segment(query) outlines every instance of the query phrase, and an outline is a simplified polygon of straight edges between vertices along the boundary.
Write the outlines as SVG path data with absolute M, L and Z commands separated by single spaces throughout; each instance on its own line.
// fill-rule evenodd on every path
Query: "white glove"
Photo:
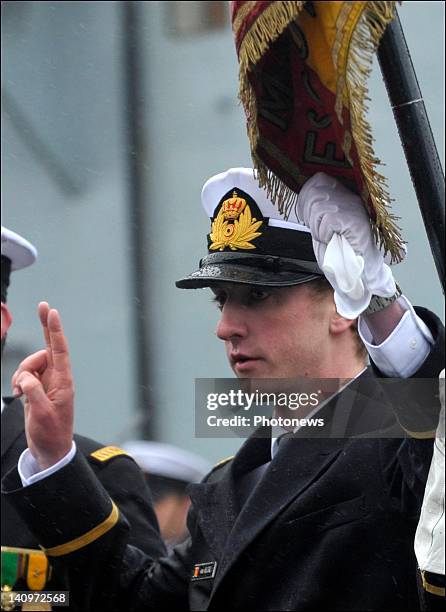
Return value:
M 338 313 L 349 319 L 355 319 L 367 308 L 373 294 L 384 297 L 392 297 L 396 291 L 396 285 L 390 268 L 384 261 L 383 255 L 376 245 L 371 230 L 370 221 L 360 197 L 346 188 L 338 180 L 323 173 L 319 172 L 306 182 L 299 194 L 297 205 L 298 220 L 311 230 L 313 246 L 317 261 L 335 291 L 334 297 Z

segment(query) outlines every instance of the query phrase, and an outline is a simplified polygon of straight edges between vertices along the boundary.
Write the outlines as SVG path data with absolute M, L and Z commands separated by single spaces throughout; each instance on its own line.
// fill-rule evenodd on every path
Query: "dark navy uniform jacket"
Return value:
M 85 459 L 97 478 L 129 522 L 129 543 L 136 545 L 141 549 L 157 558 L 166 552 L 164 545 L 160 539 L 158 526 L 152 505 L 151 496 L 140 468 L 130 456 L 112 447 L 106 447 L 98 442 L 82 436 L 74 435 L 78 451 Z M 5 406 L 1 416 L 1 471 L 2 477 L 16 466 L 21 453 L 27 448 L 27 444 L 24 429 L 24 415 L 22 402 L 11 398 L 4 398 Z M 10 502 L 8 496 L 2 496 L 1 507 L 1 544 L 8 547 L 30 549 L 39 549 L 39 541 Z M 46 588 L 51 589 L 63 589 L 65 584 L 62 576 L 53 571 L 53 578 Z M 75 482 L 66 482 L 67 486 L 77 491 L 81 499 L 82 491 Z
M 79 452 L 69 464 L 51 477 L 23 489 L 16 469 L 3 478 L 3 492 L 34 531 L 56 565 L 69 573 L 71 599 L 81 608 L 93 610 L 284 610 L 419 610 L 413 542 L 432 453 L 432 439 L 379 436 L 376 432 L 400 430 L 393 411 L 384 409 L 374 418 L 376 406 L 386 406 L 386 398 L 361 392 L 345 416 L 355 437 L 307 438 L 302 430 L 281 440 L 278 451 L 271 462 L 271 437 L 250 437 L 232 460 L 216 468 L 202 483 L 191 486 L 192 505 L 187 523 L 192 536 L 168 556 L 157 559 L 128 544 L 128 523 L 122 515 L 116 516 L 109 495 L 99 484 L 93 472 Z M 418 309 L 436 340 L 431 353 L 414 377 L 437 377 L 444 364 L 444 330 L 436 317 L 423 309 Z M 247 475 L 263 464 L 268 464 L 261 479 L 251 492 L 244 490 Z M 413 393 L 410 380 L 394 400 L 410 411 Z M 317 414 L 329 420 L 345 397 L 345 390 Z M 372 366 L 357 381 L 357 385 L 377 375 Z M 101 533 L 96 539 L 88 536 L 95 525 Z M 81 502 L 84 513 L 78 511 Z

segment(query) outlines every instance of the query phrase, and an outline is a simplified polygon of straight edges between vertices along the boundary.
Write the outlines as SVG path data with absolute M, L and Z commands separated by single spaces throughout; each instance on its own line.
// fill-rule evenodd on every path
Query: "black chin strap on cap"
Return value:
M 324 276 L 324 274 L 316 262 L 270 255 L 260 255 L 248 253 L 239 253 L 220 252 L 209 254 L 201 259 L 199 264 L 200 268 L 208 266 L 223 264 L 234 265 L 239 265 L 257 268 L 262 268 L 276 272 L 305 272 Z

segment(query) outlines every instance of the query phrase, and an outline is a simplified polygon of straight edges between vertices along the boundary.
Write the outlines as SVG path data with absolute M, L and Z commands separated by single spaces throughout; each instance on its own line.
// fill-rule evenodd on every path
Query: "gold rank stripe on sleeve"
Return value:
M 127 452 L 122 449 L 118 447 L 111 446 L 107 446 L 99 449 L 91 453 L 89 456 L 101 462 L 105 462 L 117 456 L 123 455 L 130 456 Z
M 113 501 L 112 503 L 112 510 L 109 516 L 103 522 L 84 534 L 66 543 L 50 548 L 44 549 L 44 552 L 49 556 L 62 556 L 76 551 L 90 544 L 99 538 L 116 525 L 119 517 L 119 510 Z
M 409 436 L 415 439 L 432 439 L 436 438 L 436 430 L 433 430 L 421 432 L 414 432 L 407 429 L 403 427 L 404 431 L 406 431 Z
M 414 431 L 410 430 L 402 424 L 399 415 L 395 415 L 398 423 L 401 427 L 411 438 L 418 439 L 432 439 L 436 438 L 437 433 L 435 429 L 431 430 L 419 431 Z
M 445 595 L 445 588 L 443 587 L 439 587 L 431 584 L 426 580 L 424 571 L 421 572 L 423 589 L 430 593 L 436 595 L 440 597 L 444 597 Z
M 212 471 L 219 467 L 220 467 L 226 463 L 234 458 L 234 455 L 233 455 L 219 461 L 218 463 L 213 466 Z

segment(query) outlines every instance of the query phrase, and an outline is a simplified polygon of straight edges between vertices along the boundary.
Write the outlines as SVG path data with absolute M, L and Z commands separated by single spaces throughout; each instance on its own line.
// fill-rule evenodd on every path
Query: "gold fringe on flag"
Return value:
M 376 241 L 385 251 L 390 253 L 394 262 L 401 260 L 403 242 L 395 216 L 390 211 L 390 198 L 385 177 L 376 170 L 380 162 L 374 155 L 371 128 L 366 118 L 368 96 L 367 81 L 372 68 L 373 57 L 385 29 L 395 16 L 395 1 L 343 2 L 297 2 L 276 1 L 272 2 L 233 2 L 233 27 L 240 66 L 239 77 L 239 97 L 245 110 L 253 163 L 260 186 L 265 188 L 286 219 L 297 202 L 298 192 L 303 183 L 312 175 L 311 169 L 299 160 L 291 159 L 289 153 L 265 135 L 259 127 L 259 103 L 255 87 L 258 72 L 262 70 L 258 65 L 292 24 L 297 24 L 308 37 L 310 49 L 315 39 L 313 28 L 318 18 L 324 42 L 331 45 L 332 65 L 326 64 L 318 74 L 318 66 L 311 66 L 313 76 L 320 77 L 321 88 L 327 93 L 325 104 L 331 95 L 334 103 L 329 109 L 331 118 L 337 119 L 337 145 L 354 168 L 357 189 L 368 211 Z M 316 15 L 309 17 L 305 5 L 313 5 Z M 337 171 L 327 166 L 326 172 L 335 176 Z M 272 167 L 265 157 L 278 163 Z M 330 29 L 326 35 L 323 30 L 327 23 Z

